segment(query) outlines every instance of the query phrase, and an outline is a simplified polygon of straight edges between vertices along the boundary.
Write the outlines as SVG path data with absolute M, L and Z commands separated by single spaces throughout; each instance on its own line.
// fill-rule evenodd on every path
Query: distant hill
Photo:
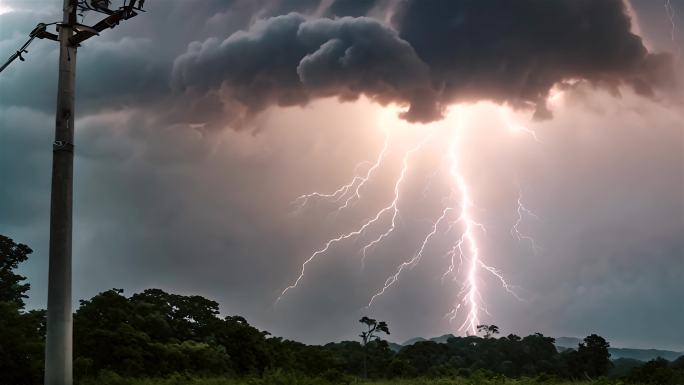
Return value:
M 449 338 L 451 338 L 456 337 L 452 334 L 446 334 L 441 336 L 432 338 L 429 340 L 431 341 L 439 343 L 446 343 Z
M 405 346 L 409 346 L 414 344 L 418 342 L 427 341 L 427 339 L 420 337 L 416 337 L 408 340 L 398 345 Z
M 612 360 L 626 359 L 646 362 L 661 357 L 669 361 L 673 361 L 682 356 L 684 356 L 684 352 L 679 352 L 666 350 L 650 349 L 618 348 L 609 348 Z M 398 352 L 404 347 L 412 345 L 418 342 L 426 341 L 430 341 L 438 343 L 446 343 L 449 338 L 454 337 L 454 334 L 446 334 L 441 336 L 428 339 L 420 337 L 412 338 L 401 344 L 390 342 L 389 345 L 391 350 Z M 578 344 L 584 341 L 582 339 L 574 337 L 558 337 L 556 340 L 556 346 L 559 351 L 570 349 L 577 349 Z
M 682 356 L 684 356 L 684 352 L 677 352 L 665 350 L 649 349 L 614 348 L 609 348 L 609 351 L 613 360 L 623 358 L 628 358 L 643 361 L 649 361 L 659 357 L 661 357 L 669 361 L 673 361 Z
M 583 342 L 583 340 L 579 338 L 573 337 L 559 337 L 554 340 L 556 340 L 555 345 L 558 347 L 569 348 L 576 349 L 579 343 Z
M 393 352 L 397 353 L 404 347 L 400 344 L 392 342 L 388 342 L 389 347 Z
M 684 352 L 678 352 L 666 350 L 650 349 L 620 348 L 609 348 L 609 352 L 612 360 L 624 359 L 632 359 L 646 362 L 657 358 L 661 357 L 669 361 L 674 361 L 679 357 L 684 355 Z M 571 337 L 560 337 L 556 339 L 556 345 L 559 350 L 573 349 L 577 349 L 578 344 L 582 342 L 582 339 Z
M 454 337 L 454 335 L 452 334 L 446 334 L 441 336 L 428 339 L 427 339 L 420 337 L 413 338 L 406 341 L 402 344 L 399 345 L 404 346 L 409 346 L 414 344 L 418 342 L 426 341 L 430 341 L 438 343 L 446 343 L 448 339 Z

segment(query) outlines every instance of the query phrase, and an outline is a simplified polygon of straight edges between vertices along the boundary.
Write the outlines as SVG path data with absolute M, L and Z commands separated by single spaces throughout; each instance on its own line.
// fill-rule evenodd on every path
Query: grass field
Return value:
M 375 381 L 365 381 L 361 379 L 349 378 L 345 380 L 332 382 L 323 379 L 299 377 L 291 375 L 271 375 L 264 378 L 242 379 L 213 378 L 195 379 L 179 376 L 166 379 L 126 379 L 113 374 L 109 375 L 106 374 L 95 379 L 80 381 L 78 385 L 336 385 L 340 384 L 351 385 L 553 385 L 622 385 L 623 381 L 615 380 L 601 379 L 593 381 L 574 381 L 529 379 L 489 378 L 476 377 L 478 378 L 404 379 L 381 380 Z
M 604 380 L 575 382 L 571 381 L 538 381 L 533 379 L 521 380 L 509 379 L 491 380 L 457 379 L 399 379 L 372 381 L 355 380 L 344 384 L 355 385 L 623 385 L 621 381 Z M 261 379 L 234 380 L 226 379 L 179 379 L 119 379 L 113 382 L 96 380 L 81 382 L 81 385 L 195 385 L 336 385 L 338 384 L 316 379 L 302 379 L 296 382 L 286 378 L 282 381 L 268 382 Z

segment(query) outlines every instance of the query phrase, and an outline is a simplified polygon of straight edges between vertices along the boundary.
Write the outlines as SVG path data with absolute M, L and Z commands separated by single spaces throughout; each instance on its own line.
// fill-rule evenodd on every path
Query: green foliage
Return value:
M 32 251 L 28 246 L 16 243 L 8 237 L 0 235 L 0 375 L 5 382 L 12 384 L 37 384 L 42 382 L 45 326 L 45 311 L 24 311 L 24 302 L 25 294 L 31 286 L 24 282 L 26 278 L 13 272 L 20 263 L 26 261 Z
M 13 271 L 18 267 L 19 264 L 27 260 L 32 251 L 29 247 L 23 244 L 18 244 L 6 236 L 0 235 L 0 302 L 5 302 L 16 303 L 20 309 L 24 309 L 24 305 L 23 299 L 27 297 L 25 293 L 29 290 L 30 286 L 28 283 L 23 283 L 27 278 L 17 274 Z
M 621 358 L 613 361 L 613 367 L 609 371 L 608 376 L 611 378 L 620 378 L 625 377 L 634 369 L 643 365 L 645 363 L 639 360 L 628 358 Z
M 9 384 L 37 384 L 42 382 L 44 343 L 44 333 L 45 315 L 43 311 L 21 312 L 18 304 L 10 302 L 0 302 L 0 377 Z
M 554 339 L 537 334 L 521 338 L 515 335 L 494 339 L 492 330 L 490 336 L 485 338 L 474 336 L 450 338 L 445 345 L 430 341 L 419 342 L 403 349 L 397 354 L 397 358 L 408 362 L 409 366 L 415 370 L 414 375 L 436 377 L 451 375 L 467 376 L 471 370 L 485 369 L 495 373 L 511 377 L 532 376 L 542 373 L 561 375 L 562 357 L 557 353 L 554 343 Z
M 633 383 L 665 385 L 677 385 L 684 384 L 684 370 L 678 369 L 678 364 L 676 361 L 672 364 L 666 360 L 659 357 L 658 359 L 650 361 L 642 366 L 633 369 L 627 377 L 628 381 Z
M 584 339 L 584 343 L 579 344 L 578 352 L 584 362 L 586 372 L 591 378 L 606 375 L 612 364 L 610 360 L 610 353 L 608 352 L 609 344 L 605 339 L 595 334 L 592 334 Z
M 507 379 L 502 377 L 444 378 L 437 378 L 433 379 L 425 378 L 384 380 L 371 380 L 365 381 L 358 379 L 351 379 L 352 382 L 339 382 L 329 381 L 323 378 L 306 377 L 280 371 L 265 373 L 264 377 L 254 378 L 233 379 L 223 378 L 195 378 L 178 375 L 162 379 L 127 379 L 110 372 L 105 372 L 95 379 L 83 381 L 78 385 L 291 385 L 415 385 L 625 385 L 621 382 L 602 379 L 594 381 L 566 381 L 550 379 L 545 380 L 536 378 Z
M 125 297 L 122 290 L 113 289 L 97 295 L 90 300 L 82 301 L 74 317 L 75 331 L 75 368 L 77 376 L 85 376 L 105 370 L 128 376 L 139 376 L 143 375 L 162 376 L 178 372 L 217 375 L 231 372 L 230 356 L 223 345 L 215 343 L 218 333 L 225 331 L 225 323 L 216 317 L 218 304 L 198 296 L 188 297 L 169 294 L 157 289 L 147 290 L 130 298 Z

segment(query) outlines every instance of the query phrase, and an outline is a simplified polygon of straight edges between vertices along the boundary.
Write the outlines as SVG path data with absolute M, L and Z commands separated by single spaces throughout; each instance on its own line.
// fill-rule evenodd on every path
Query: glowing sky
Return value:
M 425 183 L 443 159 L 444 145 L 433 140 L 407 176 L 402 220 L 392 240 L 371 251 L 362 270 L 359 249 L 365 242 L 341 244 L 310 267 L 300 287 L 274 306 L 275 298 L 298 276 L 301 263 L 330 238 L 353 229 L 390 200 L 403 155 L 429 131 L 454 124 L 454 107 L 443 112 L 448 118 L 428 125 L 412 125 L 368 98 L 343 103 L 329 96 L 341 83 L 357 80 L 348 73 L 332 82 L 327 74 L 305 90 L 307 106 L 278 107 L 267 101 L 292 96 L 300 85 L 259 91 L 256 103 L 234 90 L 224 93 L 245 103 L 220 105 L 209 92 L 228 77 L 232 85 L 242 84 L 225 69 L 241 63 L 230 47 L 195 59 L 190 42 L 202 42 L 207 50 L 238 30 L 247 30 L 258 20 L 295 10 L 314 18 L 328 15 L 318 1 L 232 1 L 193 2 L 147 1 L 149 12 L 85 44 L 79 54 L 74 251 L 74 295 L 82 299 L 116 286 L 131 292 L 152 286 L 181 293 L 197 293 L 220 301 L 223 314 L 240 314 L 259 327 L 279 335 L 312 343 L 356 337 L 356 320 L 363 314 L 388 321 L 395 341 L 454 332 L 460 326 L 443 317 L 452 308 L 459 283 L 440 280 L 448 261 L 442 250 L 449 242 L 440 239 L 420 265 L 409 271 L 369 309 L 363 309 L 372 294 L 424 238 L 441 209 L 445 191 L 441 177 L 428 190 Z M 684 243 L 684 135 L 681 90 L 654 98 L 642 97 L 625 85 L 619 95 L 581 83 L 548 101 L 554 119 L 533 121 L 534 107 L 517 112 L 486 101 L 460 106 L 464 127 L 459 162 L 474 201 L 474 214 L 488 231 L 479 237 L 482 255 L 514 284 L 522 302 L 507 294 L 493 277 L 483 278 L 481 289 L 490 314 L 481 315 L 482 322 L 498 324 L 505 333 L 583 336 L 596 331 L 617 346 L 656 347 L 684 350 Z M 0 233 L 30 245 L 36 252 L 22 270 L 32 281 L 31 306 L 45 306 L 50 170 L 57 46 L 41 40 L 31 47 L 25 63 L 16 63 L 0 76 Z M 360 162 L 374 160 L 383 146 L 386 129 L 393 136 L 386 162 L 369 185 L 363 199 L 341 215 L 329 215 L 336 207 L 321 200 L 298 211 L 292 203 L 298 196 L 315 191 L 331 192 L 353 178 Z M 0 1 L 0 55 L 11 54 L 37 22 L 59 19 L 59 1 Z M 640 25 L 634 26 L 651 52 L 681 53 L 684 31 L 675 24 L 674 35 L 663 1 L 633 0 L 633 8 Z M 370 84 L 360 86 L 375 99 L 412 103 L 409 90 L 425 83 L 410 60 L 412 83 L 394 82 L 390 91 Z M 529 244 L 510 235 L 516 222 L 518 196 L 540 218 L 526 217 L 520 224 L 521 231 L 534 237 L 540 249 L 535 253 Z M 684 14 L 684 1 L 672 0 L 675 22 Z M 507 100 L 518 100 L 498 88 L 493 94 Z M 377 9 L 367 13 L 385 23 Z M 536 139 L 516 127 L 534 130 Z M 353 12 L 339 4 L 336 13 Z M 447 100 L 464 98 L 456 91 Z M 681 59 L 674 66 L 681 76 Z

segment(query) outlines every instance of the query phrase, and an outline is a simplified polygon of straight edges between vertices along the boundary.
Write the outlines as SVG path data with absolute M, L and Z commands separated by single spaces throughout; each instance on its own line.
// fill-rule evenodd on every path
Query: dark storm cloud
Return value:
M 223 81 L 222 96 L 243 106 L 247 115 L 252 115 L 274 104 L 284 106 L 304 104 L 313 97 L 339 96 L 343 99 L 354 99 L 363 94 L 385 103 L 395 100 L 410 102 L 412 107 L 408 114 L 409 118 L 431 114 L 423 109 L 434 106 L 434 97 L 429 86 L 428 68 L 415 54 L 410 45 L 398 38 L 396 33 L 376 20 L 368 18 L 352 18 L 307 20 L 304 16 L 292 13 L 256 23 L 249 31 L 237 33 L 222 42 L 212 38 L 202 43 L 193 43 L 187 52 L 175 61 L 173 79 L 178 88 L 210 90 Z
M 268 17 L 293 10 L 307 12 L 319 6 L 319 0 L 286 1 L 282 0 L 207 0 L 200 2 L 147 2 L 145 8 L 147 12 L 112 29 L 108 29 L 95 39 L 84 42 L 78 53 L 77 106 L 80 115 L 94 113 L 104 109 L 145 106 L 161 111 L 171 110 L 186 102 L 176 100 L 169 93 L 171 66 L 175 58 L 194 40 L 229 34 L 249 26 L 257 17 Z M 35 40 L 25 55 L 26 63 L 14 62 L 0 77 L 0 105 L 33 108 L 52 113 L 54 107 L 54 89 L 56 82 L 53 59 L 58 55 L 58 44 L 47 40 Z M 57 1 L 38 1 L 32 2 L 3 0 L 3 3 L 15 11 L 0 14 L 0 54 L 4 55 L 15 50 L 27 40 L 29 33 L 38 22 L 53 22 L 61 18 L 61 4 Z M 81 22 L 90 26 L 103 17 L 91 12 L 85 14 Z M 212 95 L 203 95 L 204 100 Z M 208 109 L 198 110 L 202 114 Z
M 411 121 L 431 121 L 439 118 L 446 105 L 453 103 L 490 100 L 520 108 L 534 108 L 539 118 L 550 117 L 545 100 L 553 86 L 566 80 L 585 80 L 615 89 L 626 83 L 642 95 L 653 96 L 656 90 L 668 84 L 672 65 L 670 55 L 649 53 L 639 37 L 630 31 L 630 19 L 621 0 L 527 0 L 519 1 L 497 0 L 472 1 L 464 0 L 408 1 L 400 3 L 393 18 L 394 30 L 376 20 L 367 18 L 309 19 L 296 13 L 259 21 L 248 30 L 235 33 L 222 41 L 214 39 L 194 43 L 175 61 L 173 79 L 176 85 L 191 89 L 212 90 L 221 89 L 225 103 L 236 103 L 248 116 L 271 105 L 297 105 L 321 96 L 338 96 L 342 99 L 353 99 L 363 94 L 383 103 L 394 102 L 411 105 L 404 117 Z M 331 14 L 346 11 L 355 14 L 367 12 L 375 2 L 350 3 L 338 0 L 332 3 Z
M 421 58 L 431 65 L 435 86 L 443 91 L 443 100 L 451 102 L 487 99 L 517 105 L 535 105 L 540 116 L 548 115 L 544 101 L 553 85 L 567 79 L 581 79 L 613 87 L 627 82 L 640 94 L 652 96 L 655 88 L 664 87 L 671 62 L 670 55 L 649 53 L 640 37 L 630 31 L 631 23 L 622 0 L 523 0 L 519 1 L 497 0 L 411 0 L 404 2 L 395 16 L 394 23 L 401 32 L 401 37 L 410 42 Z

